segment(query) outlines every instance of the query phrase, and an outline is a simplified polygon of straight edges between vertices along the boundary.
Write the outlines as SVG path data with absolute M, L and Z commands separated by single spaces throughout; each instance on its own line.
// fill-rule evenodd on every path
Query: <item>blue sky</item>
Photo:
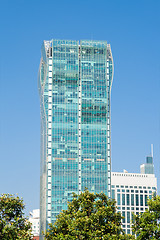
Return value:
M 145 158 L 150 152 L 150 144 L 154 144 L 154 157 L 155 171 L 159 183 L 160 179 L 160 13 L 160 0 L 154 0 L 114 0 L 110 1 L 106 0 L 83 0 L 79 1 L 73 0 L 63 1 L 48 0 L 44 1 L 40 0 L 0 0 L 0 21 L 1 27 L 0 50 L 0 158 L 0 193 L 16 193 L 23 198 L 26 205 L 26 212 L 39 207 L 40 151 L 40 113 L 37 80 L 40 57 L 40 51 L 43 40 L 58 39 L 74 39 L 107 40 L 111 45 L 114 61 L 114 79 L 112 87 L 111 111 L 112 137 L 112 171 L 120 171 L 126 169 L 130 172 L 139 172 L 139 164 L 145 163 Z

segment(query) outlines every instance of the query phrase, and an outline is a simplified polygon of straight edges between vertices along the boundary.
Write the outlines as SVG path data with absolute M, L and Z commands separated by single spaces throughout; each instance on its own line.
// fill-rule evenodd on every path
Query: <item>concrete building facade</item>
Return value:
M 33 239 L 38 239 L 40 234 L 40 210 L 38 209 L 34 209 L 31 213 L 30 211 L 29 221 L 31 222 L 32 226 L 32 233 L 34 237 Z
M 151 199 L 153 194 L 157 192 L 157 180 L 154 174 L 129 173 L 125 170 L 123 171 L 125 172 L 112 172 L 111 178 L 112 188 L 112 198 L 116 200 L 118 209 L 118 212 L 122 212 L 121 213 L 124 218 L 122 221 L 122 226 L 124 231 L 128 234 L 132 233 L 131 225 L 130 223 L 132 219 L 132 213 L 137 214 L 144 212 L 148 207 L 147 202 L 148 199 Z

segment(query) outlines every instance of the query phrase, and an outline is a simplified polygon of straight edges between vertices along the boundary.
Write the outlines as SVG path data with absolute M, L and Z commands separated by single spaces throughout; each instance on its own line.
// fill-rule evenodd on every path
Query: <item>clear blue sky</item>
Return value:
M 64 1 L 46 0 L 0 0 L 0 22 L 1 26 L 0 49 L 0 160 L 0 193 L 15 193 L 24 198 L 27 213 L 34 208 L 39 208 L 40 150 L 40 112 L 37 79 L 40 57 L 40 51 L 43 40 L 49 40 L 53 38 L 66 39 L 76 39 L 107 40 L 111 45 L 113 54 L 115 70 L 112 91 L 111 107 L 112 113 L 111 117 L 112 131 L 112 171 L 121 171 L 125 169 L 131 172 L 138 172 L 140 164 L 144 163 L 146 155 L 150 154 L 150 144 L 154 143 L 154 162 L 156 175 L 160 181 L 160 0 L 154 0 L 109 0 L 83 0 L 79 1 L 73 0 Z

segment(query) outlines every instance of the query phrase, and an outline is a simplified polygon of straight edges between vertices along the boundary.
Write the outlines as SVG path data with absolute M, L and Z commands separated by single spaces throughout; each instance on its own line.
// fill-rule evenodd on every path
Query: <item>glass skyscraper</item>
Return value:
M 60 40 L 43 41 L 40 66 L 39 71 L 39 88 L 41 111 L 41 172 L 40 207 L 41 231 L 46 229 L 49 223 L 54 221 L 61 210 L 67 208 L 67 202 L 72 200 L 72 192 L 79 193 L 87 188 L 92 192 L 103 192 L 110 197 L 111 157 L 110 120 L 110 98 L 113 75 L 113 60 L 110 45 L 105 41 L 86 41 Z

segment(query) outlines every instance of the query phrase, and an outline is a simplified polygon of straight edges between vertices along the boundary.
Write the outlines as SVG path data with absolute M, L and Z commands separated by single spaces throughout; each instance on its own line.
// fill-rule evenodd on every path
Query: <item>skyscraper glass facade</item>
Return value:
M 39 73 L 39 87 L 41 110 L 41 187 L 40 196 L 41 194 L 40 206 L 41 230 L 45 230 L 48 224 L 55 221 L 56 217 L 62 209 L 67 209 L 67 202 L 72 200 L 72 192 L 78 193 L 82 191 L 87 187 L 92 192 L 102 192 L 110 196 L 110 138 L 110 95 L 113 76 L 113 63 L 110 45 L 105 41 L 83 41 L 61 40 L 52 40 L 50 41 L 44 41 L 41 53 L 41 59 Z
M 145 163 L 140 166 L 141 172 L 141 173 L 146 174 L 154 174 L 154 167 L 153 160 L 153 156 L 147 156 L 146 159 L 146 163 Z

